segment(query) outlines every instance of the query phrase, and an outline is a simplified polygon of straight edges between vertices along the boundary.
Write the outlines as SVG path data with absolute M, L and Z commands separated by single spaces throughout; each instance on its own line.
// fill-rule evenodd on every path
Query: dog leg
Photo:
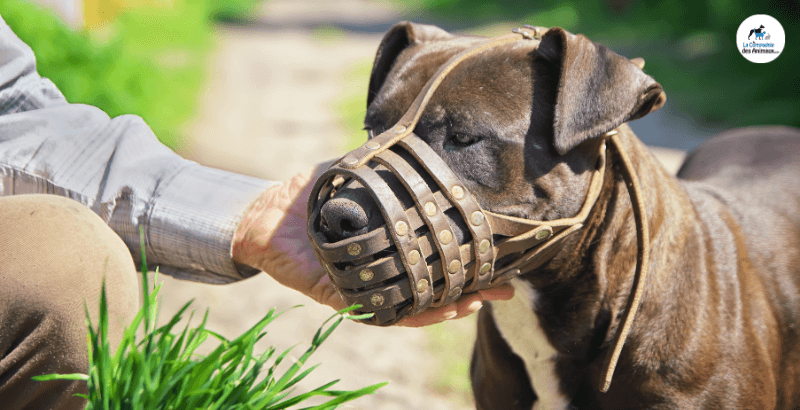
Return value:
M 500 334 L 493 318 L 492 305 L 487 302 L 478 314 L 478 330 L 471 363 L 470 372 L 472 387 L 477 410 L 527 410 L 531 409 L 536 398 L 535 394 L 528 379 L 524 363 L 511 349 Z

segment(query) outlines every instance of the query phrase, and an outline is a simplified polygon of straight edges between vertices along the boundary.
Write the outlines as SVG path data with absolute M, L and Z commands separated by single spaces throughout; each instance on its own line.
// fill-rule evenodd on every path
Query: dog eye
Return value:
M 471 145 L 477 142 L 480 138 L 469 135 L 461 133 L 453 133 L 451 139 L 454 145 L 463 147 Z

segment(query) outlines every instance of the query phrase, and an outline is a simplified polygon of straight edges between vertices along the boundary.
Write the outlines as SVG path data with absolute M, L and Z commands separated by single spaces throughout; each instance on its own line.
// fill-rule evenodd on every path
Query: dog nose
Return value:
M 367 233 L 369 222 L 369 217 L 363 208 L 356 202 L 348 198 L 332 198 L 323 205 L 320 212 L 321 222 L 321 231 L 330 242 L 337 242 L 355 236 Z

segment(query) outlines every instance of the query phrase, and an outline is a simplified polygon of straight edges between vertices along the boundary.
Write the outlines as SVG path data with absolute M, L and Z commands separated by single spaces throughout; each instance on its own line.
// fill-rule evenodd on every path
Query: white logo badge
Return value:
M 758 14 L 749 17 L 742 22 L 737 31 L 736 36 L 737 46 L 741 54 L 747 59 L 752 62 L 759 63 L 765 63 L 770 62 L 777 58 L 784 49 L 785 41 L 785 33 L 780 23 L 774 18 L 768 15 Z

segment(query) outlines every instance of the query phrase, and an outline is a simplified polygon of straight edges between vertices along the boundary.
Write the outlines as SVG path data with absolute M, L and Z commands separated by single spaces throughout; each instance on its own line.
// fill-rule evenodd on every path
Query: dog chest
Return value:
M 553 409 L 569 409 L 569 399 L 560 391 L 560 382 L 556 369 L 556 364 L 558 353 L 548 340 L 533 309 L 536 293 L 527 282 L 514 278 L 511 282 L 515 289 L 515 295 L 513 299 L 506 301 L 491 301 L 494 320 L 500 333 L 516 355 L 522 359 L 531 382 L 531 386 L 538 398 L 533 407 L 534 410 Z

